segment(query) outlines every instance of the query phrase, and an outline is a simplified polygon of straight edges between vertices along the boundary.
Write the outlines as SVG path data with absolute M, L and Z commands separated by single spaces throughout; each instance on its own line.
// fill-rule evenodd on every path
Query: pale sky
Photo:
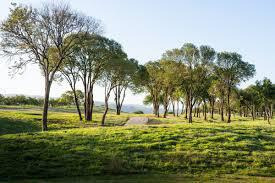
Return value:
M 165 50 L 180 47 L 187 42 L 191 42 L 199 46 L 202 44 L 210 45 L 218 51 L 235 51 L 243 55 L 244 60 L 249 62 L 255 64 L 257 73 L 255 77 L 247 82 L 240 84 L 242 88 L 256 81 L 267 77 L 271 79 L 274 84 L 275 80 L 275 1 L 271 0 L 221 0 L 169 0 L 171 1 L 152 0 L 66 0 L 71 4 L 72 8 L 101 20 L 105 30 L 104 36 L 110 37 L 121 43 L 129 57 L 137 59 L 140 63 L 144 63 L 150 60 L 158 59 Z M 13 78 L 9 77 L 9 64 L 5 62 L 5 58 L 0 57 L 0 93 L 5 94 L 13 94 L 44 95 L 44 84 L 43 79 L 37 66 L 32 65 L 26 68 L 24 73 Z M 0 20 L 3 20 L 8 15 L 11 2 L 30 4 L 38 8 L 43 1 L 39 0 L 1 0 L 0 5 Z M 51 90 L 51 97 L 59 97 L 64 91 L 69 90 L 68 84 L 64 83 L 54 83 Z M 128 94 L 124 103 L 133 104 L 142 104 L 143 95 L 137 95 Z M 97 86 L 95 93 L 95 97 L 97 101 L 103 101 L 103 90 Z

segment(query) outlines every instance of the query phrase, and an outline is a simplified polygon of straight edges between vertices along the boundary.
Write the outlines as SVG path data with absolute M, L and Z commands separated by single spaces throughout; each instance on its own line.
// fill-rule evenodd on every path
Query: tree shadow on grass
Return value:
M 28 132 L 36 132 L 41 131 L 41 127 L 39 122 L 35 121 L 29 121 L 13 119 L 4 117 L 0 117 L 0 135 L 9 134 L 21 133 Z

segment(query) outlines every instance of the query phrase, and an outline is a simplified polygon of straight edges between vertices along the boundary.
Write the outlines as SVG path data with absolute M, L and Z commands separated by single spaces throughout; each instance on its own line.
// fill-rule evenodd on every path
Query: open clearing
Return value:
M 114 113 L 107 116 L 107 127 L 98 127 L 101 115 L 96 113 L 93 123 L 78 122 L 76 114 L 71 113 L 51 112 L 49 116 L 49 132 L 40 132 L 40 111 L 20 111 L 10 110 L 8 111 L 0 111 L 0 145 L 0 177 L 5 179 L 14 178 L 34 178 L 57 177 L 85 176 L 109 174 L 109 175 L 138 174 L 148 175 L 155 174 L 175 174 L 181 177 L 175 176 L 175 180 L 171 179 L 171 182 L 192 177 L 199 180 L 203 177 L 208 180 L 218 176 L 230 175 L 234 179 L 241 176 L 235 180 L 250 179 L 264 181 L 274 181 L 275 169 L 275 134 L 274 121 L 271 126 L 262 120 L 252 121 L 236 117 L 231 124 L 223 123 L 217 119 L 206 122 L 196 117 L 193 124 L 188 124 L 184 118 L 177 118 L 171 117 L 167 119 L 158 118 L 159 125 L 121 126 L 132 116 L 147 116 L 143 115 L 123 114 L 117 117 Z

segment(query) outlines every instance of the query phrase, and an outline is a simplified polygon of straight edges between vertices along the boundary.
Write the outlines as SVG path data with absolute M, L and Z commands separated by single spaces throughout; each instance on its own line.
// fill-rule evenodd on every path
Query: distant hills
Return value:
M 152 113 L 152 107 L 138 104 L 123 104 L 122 109 L 123 112 L 127 112 L 130 113 L 138 111 L 143 111 L 145 114 Z M 43 96 L 37 95 L 32 95 L 16 94 L 4 94 L 4 96 L 10 96 L 23 95 L 28 97 L 39 98 L 43 98 Z M 95 105 L 98 106 L 104 106 L 104 102 L 100 101 L 95 101 Z M 109 106 L 111 109 L 115 109 L 115 103 L 110 101 Z

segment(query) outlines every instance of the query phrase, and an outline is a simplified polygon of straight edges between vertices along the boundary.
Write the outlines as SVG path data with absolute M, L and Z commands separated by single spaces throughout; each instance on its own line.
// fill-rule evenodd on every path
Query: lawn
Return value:
M 228 176 L 249 178 L 247 180 L 274 181 L 275 171 L 275 130 L 274 119 L 271 126 L 264 120 L 251 121 L 251 119 L 235 117 L 230 125 L 220 121 L 217 115 L 214 120 L 209 120 L 205 122 L 199 118 L 195 118 L 193 124 L 188 124 L 184 118 L 175 118 L 171 116 L 167 119 L 150 117 L 153 121 L 159 123 L 154 125 L 126 127 L 122 126 L 132 114 L 123 114 L 119 116 L 112 114 L 108 115 L 106 127 L 99 127 L 101 114 L 96 112 L 93 123 L 79 122 L 76 114 L 60 112 L 49 112 L 49 132 L 40 132 L 41 118 L 40 111 L 31 109 L 23 111 L 13 110 L 0 110 L 0 117 L 0 171 L 0 175 L 3 179 L 16 178 L 72 177 L 77 176 L 124 175 L 154 175 L 165 174 L 181 176 L 194 179 L 220 177 Z

